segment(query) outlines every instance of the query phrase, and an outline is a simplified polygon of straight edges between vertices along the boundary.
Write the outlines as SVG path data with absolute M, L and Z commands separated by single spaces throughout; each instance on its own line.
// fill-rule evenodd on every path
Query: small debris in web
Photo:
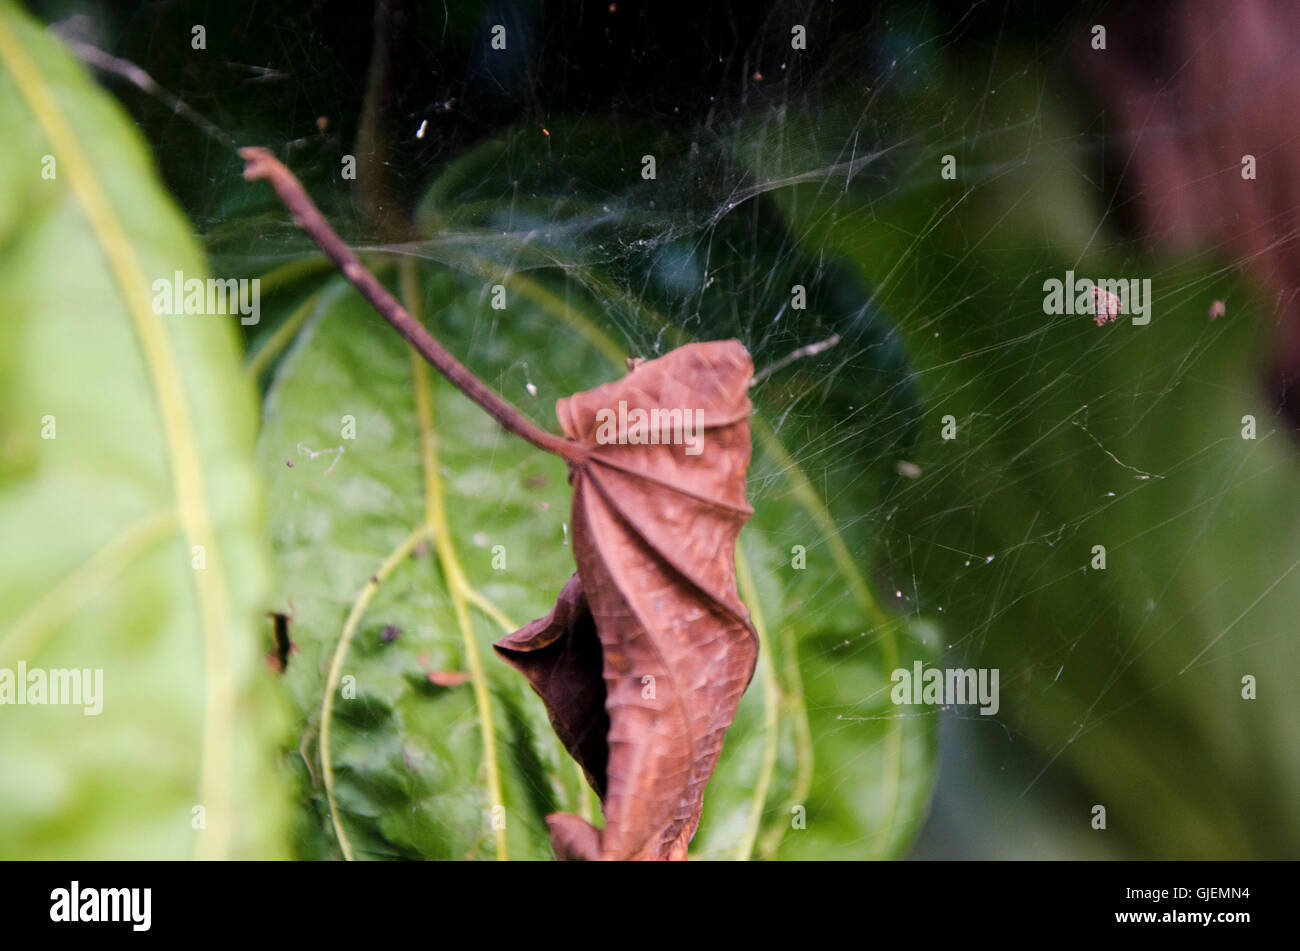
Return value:
M 1095 315 L 1094 320 L 1097 326 L 1101 326 L 1106 323 L 1115 321 L 1122 309 L 1120 299 L 1116 294 L 1094 285 L 1093 292 L 1095 304 Z
M 751 388 L 770 375 L 798 359 L 818 354 L 835 346 L 840 342 L 840 335 L 833 334 L 828 338 L 818 342 L 802 346 L 754 375 L 749 384 Z
M 445 671 L 430 671 L 427 676 L 429 681 L 434 684 L 441 687 L 453 687 L 467 682 L 471 679 L 471 675 L 465 672 Z
M 300 455 L 307 455 L 310 459 L 315 460 L 318 456 L 326 454 L 333 454 L 336 456 L 326 471 L 325 476 L 331 474 L 335 466 L 346 450 L 341 445 L 334 448 L 319 450 L 312 450 L 299 443 L 297 448 Z

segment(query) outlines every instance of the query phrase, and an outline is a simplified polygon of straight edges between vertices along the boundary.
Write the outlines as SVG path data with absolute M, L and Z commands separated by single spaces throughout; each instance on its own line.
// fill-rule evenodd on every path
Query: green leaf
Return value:
M 261 655 L 264 562 L 252 454 L 255 421 L 253 397 L 239 370 L 232 317 L 159 316 L 152 312 L 151 281 L 161 277 L 207 278 L 205 265 L 189 226 L 166 196 L 130 120 L 28 16 L 0 3 L 0 128 L 0 287 L 8 319 L 0 376 L 0 533 L 5 540 L 0 582 L 0 671 L 67 669 L 102 672 L 101 712 L 91 716 L 82 705 L 0 705 L 0 856 L 30 858 L 279 857 L 283 808 L 268 742 L 282 727 Z M 203 545 L 202 569 L 193 547 Z
M 563 464 L 499 430 L 481 411 L 443 381 L 431 378 L 409 349 L 340 278 L 323 290 L 320 310 L 288 355 L 268 395 L 260 451 L 273 497 L 271 535 L 296 644 L 285 680 L 304 724 L 305 780 L 316 798 L 316 816 L 302 828 L 300 848 L 307 855 L 332 854 L 334 849 L 360 857 L 547 857 L 550 853 L 545 814 L 581 808 L 580 773 L 556 741 L 543 710 L 521 677 L 494 658 L 491 642 L 551 602 L 573 567 L 566 541 L 567 483 Z M 320 738 L 327 723 L 338 819 L 346 845 L 326 829 L 333 827 Z M 429 543 L 393 560 L 390 571 L 378 574 L 385 560 L 424 525 L 431 529 Z M 459 294 L 448 310 L 469 316 L 473 305 L 445 279 L 430 286 L 436 300 Z M 357 619 L 350 644 L 338 654 L 348 617 L 369 587 L 373 596 Z M 429 682 L 430 672 L 475 672 L 475 681 L 448 687 Z M 339 687 L 325 691 L 337 652 Z M 425 436 L 435 448 L 433 467 L 425 469 Z M 429 397 L 429 419 L 422 426 L 418 400 Z M 500 819 L 504 820 L 504 844 L 496 840 Z M 496 749 L 485 753 L 485 736 L 491 737 Z
M 421 457 L 420 375 L 409 349 L 340 279 L 321 288 L 315 314 L 282 365 L 267 398 L 260 456 L 270 479 L 273 546 L 285 604 L 292 602 L 296 643 L 286 681 L 299 709 L 305 797 L 315 803 L 298 827 L 301 854 L 370 857 L 486 857 L 496 854 L 491 806 L 504 805 L 508 857 L 550 857 L 545 814 L 593 808 L 590 797 L 523 678 L 490 655 L 489 645 L 502 631 L 546 612 L 574 567 L 565 532 L 570 497 L 564 464 L 511 437 L 440 378 L 429 383 L 438 465 L 431 478 L 445 500 L 445 547 L 404 554 L 421 525 L 438 522 Z M 927 651 L 906 626 L 881 610 L 863 575 L 868 540 L 840 532 L 817 493 L 763 425 L 750 485 L 756 516 L 742 536 L 742 593 L 762 628 L 764 653 L 705 797 L 704 822 L 691 851 L 699 857 L 896 855 L 924 816 L 934 771 L 934 720 L 895 717 L 888 698 L 889 672 Z M 622 374 L 619 347 L 583 307 L 584 297 L 530 275 L 511 275 L 507 312 L 493 312 L 480 281 L 438 267 L 418 291 L 406 288 L 440 341 L 545 426 L 555 399 Z M 429 671 L 470 671 L 452 579 L 464 575 L 473 641 L 482 663 L 501 799 L 490 778 L 480 703 L 470 683 L 445 689 L 428 684 Z M 346 845 L 334 833 L 320 730 L 327 719 L 335 809 Z M 807 546 L 807 568 L 792 568 L 790 548 Z M 339 683 L 325 699 L 336 655 Z M 506 567 L 492 566 L 497 545 Z

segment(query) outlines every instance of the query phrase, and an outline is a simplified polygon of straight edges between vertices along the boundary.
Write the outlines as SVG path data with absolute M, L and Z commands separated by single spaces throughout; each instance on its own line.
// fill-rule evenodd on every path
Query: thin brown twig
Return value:
M 356 255 L 334 231 L 293 174 L 267 149 L 256 147 L 239 148 L 239 155 L 247 162 L 243 173 L 245 180 L 268 180 L 290 213 L 295 224 L 306 232 L 324 253 L 382 316 L 431 364 L 467 396 L 481 406 L 506 429 L 538 447 L 576 464 L 585 461 L 586 455 L 580 445 L 542 430 L 465 367 L 428 333 L 362 264 Z

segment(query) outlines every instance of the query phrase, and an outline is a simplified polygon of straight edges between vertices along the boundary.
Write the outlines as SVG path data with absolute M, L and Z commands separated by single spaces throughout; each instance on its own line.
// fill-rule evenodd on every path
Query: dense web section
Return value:
M 1297 841 L 1296 817 L 1248 778 L 1296 779 L 1294 699 L 1243 700 L 1242 678 L 1300 674 L 1290 628 L 1300 551 L 1294 536 L 1294 444 L 1259 382 L 1280 310 L 1250 279 L 1251 255 L 1230 246 L 1170 250 L 1158 225 L 1139 240 L 1130 163 L 1168 127 L 1122 126 L 1090 77 L 1094 23 L 1121 30 L 1133 11 L 1085 4 L 1065 15 L 998 4 L 897 3 L 866 13 L 820 4 L 720 5 L 687 17 L 622 2 L 581 5 L 393 5 L 372 22 L 345 6 L 189 10 L 165 3 L 120 20 L 85 12 L 51 18 L 148 131 L 165 173 L 223 274 L 251 273 L 302 257 L 310 248 L 263 192 L 239 188 L 232 144 L 266 144 L 286 161 L 367 260 L 411 256 L 445 265 L 483 288 L 514 274 L 600 318 L 600 331 L 630 355 L 652 357 L 688 340 L 739 337 L 759 368 L 752 394 L 760 415 L 824 501 L 900 634 L 926 644 L 939 667 L 997 669 L 1002 697 L 996 717 L 970 705 L 900 706 L 883 715 L 943 720 L 938 798 L 916 855 L 1228 855 L 1285 853 Z M 1044 282 L 1083 278 L 1149 281 L 1148 323 L 1135 323 L 1134 301 L 1111 322 L 1047 310 Z M 490 381 L 548 429 L 554 397 L 537 354 Z M 208 23 L 206 59 L 179 65 L 158 38 L 163 27 L 188 37 L 190 22 Z M 756 467 L 748 493 L 755 508 L 787 490 L 781 466 Z M 849 657 L 883 635 L 882 631 L 810 649 Z M 1109 838 L 1090 825 L 1097 803 L 1111 810 Z M 358 181 L 339 177 L 342 155 L 356 156 Z M 493 25 L 505 26 L 507 51 L 491 51 Z M 826 553 L 808 525 L 811 557 Z M 268 98 L 284 121 L 266 124 Z M 888 682 L 862 701 L 878 706 Z

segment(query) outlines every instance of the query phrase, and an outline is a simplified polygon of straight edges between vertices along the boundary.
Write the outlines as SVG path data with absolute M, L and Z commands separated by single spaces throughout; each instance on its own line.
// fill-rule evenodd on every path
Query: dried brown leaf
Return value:
M 572 532 L 577 569 L 551 613 L 498 642 L 497 651 L 525 674 L 544 701 L 556 731 L 601 796 L 606 825 L 599 831 L 574 815 L 548 817 L 556 854 L 563 858 L 682 859 L 699 822 L 705 786 L 718 760 L 724 735 L 755 669 L 758 643 L 735 583 L 735 543 L 751 511 L 744 494 L 750 451 L 748 385 L 754 371 L 747 351 L 736 341 L 684 345 L 655 360 L 638 364 L 622 380 L 557 401 L 557 414 L 566 435 L 584 450 L 570 465 L 573 489 Z M 680 413 L 680 428 L 638 428 L 637 410 Z M 644 442 L 665 433 L 668 441 Z

